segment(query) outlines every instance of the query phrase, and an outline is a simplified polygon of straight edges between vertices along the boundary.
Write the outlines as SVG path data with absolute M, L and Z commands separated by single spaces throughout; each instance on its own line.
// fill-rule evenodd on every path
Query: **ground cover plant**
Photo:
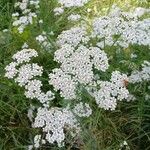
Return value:
M 150 5 L 148 0 L 105 0 L 101 1 L 97 0 L 11 0 L 0 0 L 0 17 L 1 21 L 0 28 L 0 111 L 0 149 L 4 150 L 35 149 L 45 150 L 49 149 L 56 150 L 150 150 L 150 56 Z

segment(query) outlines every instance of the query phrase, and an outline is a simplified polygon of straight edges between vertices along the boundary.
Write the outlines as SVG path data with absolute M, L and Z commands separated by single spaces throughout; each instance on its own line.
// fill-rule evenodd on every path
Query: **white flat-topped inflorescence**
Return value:
M 102 108 L 106 110 L 115 110 L 117 106 L 117 102 L 125 99 L 127 100 L 129 96 L 129 92 L 126 86 L 125 82 L 128 82 L 128 78 L 126 74 L 122 74 L 118 71 L 117 71 L 112 72 L 112 73 L 110 81 L 105 81 L 97 80 L 96 86 L 97 85 L 98 85 L 99 89 L 95 86 L 96 87 L 88 88 L 87 87 L 88 92 L 95 98 L 96 102 L 100 108 Z
M 78 46 L 79 44 L 83 43 L 87 44 L 89 40 L 89 38 L 87 34 L 86 29 L 83 27 L 72 27 L 71 29 L 64 31 L 59 35 L 57 39 L 58 39 L 57 42 L 58 45 L 63 46 L 65 44 L 69 44 L 73 46 L 74 47 Z
M 140 71 L 137 70 L 132 72 L 130 76 L 129 77 L 129 82 L 134 83 L 138 83 L 144 81 L 150 81 L 150 62 L 148 61 L 144 61 L 144 63 L 142 65 L 142 70 Z
M 39 2 L 41 1 L 37 0 L 23 0 L 20 2 L 16 2 L 15 4 L 15 8 L 18 9 L 19 9 L 19 11 L 12 14 L 13 20 L 13 24 L 11 24 L 15 27 L 17 27 L 17 29 L 20 34 L 23 33 L 26 27 L 34 22 L 35 18 L 37 18 L 37 13 L 32 10 L 31 7 L 34 7 L 35 10 L 38 10 L 39 8 Z
M 72 7 L 82 7 L 90 0 L 58 0 L 58 4 L 59 2 L 62 6 L 67 8 Z
M 77 14 L 70 14 L 72 15 L 68 16 L 68 20 L 71 21 L 79 21 L 81 19 L 81 15 Z
M 77 83 L 73 81 L 71 75 L 67 74 L 60 69 L 56 69 L 58 68 L 54 69 L 52 73 L 49 74 L 49 84 L 53 85 L 53 86 L 56 91 L 60 90 L 60 92 L 61 96 L 65 98 L 66 99 L 75 99 L 76 97 L 76 96 L 75 92 Z
M 111 8 L 111 10 L 107 16 L 105 16 L 99 17 L 94 19 L 93 24 L 93 36 L 97 37 L 99 39 L 104 39 L 105 37 L 105 45 L 107 45 L 112 46 L 114 43 L 114 47 L 118 45 L 122 47 L 126 48 L 131 44 L 145 45 L 149 45 L 150 43 L 150 37 L 149 39 L 150 33 L 150 29 L 149 31 L 150 25 L 150 19 L 148 18 L 142 20 L 142 19 L 139 18 L 146 13 L 150 13 L 150 9 L 146 9 L 138 8 L 134 10 L 136 11 L 130 12 L 124 12 L 119 8 L 115 6 Z M 116 36 L 116 38 L 113 37 Z
M 42 34 L 41 34 L 36 37 L 36 41 L 41 45 L 41 47 L 46 49 L 46 50 L 50 49 L 51 45 L 51 44 L 48 39 L 46 33 L 47 32 L 42 32 Z
M 72 133 L 74 129 L 77 135 L 78 131 L 79 133 L 80 127 L 79 129 L 79 124 L 76 118 L 73 114 L 69 109 L 69 107 L 65 108 L 62 108 L 54 107 L 50 109 L 44 108 L 38 108 L 37 116 L 35 117 L 35 121 L 34 121 L 32 126 L 36 128 L 42 128 L 43 132 L 44 134 L 45 132 L 45 138 L 44 138 L 47 142 L 52 144 L 55 142 L 57 142 L 58 146 L 60 147 L 64 146 L 65 135 L 64 130 L 70 129 L 71 130 L 72 128 Z M 39 142 L 38 140 L 36 143 L 35 141 L 35 145 L 38 145 Z M 42 138 L 41 140 L 43 140 Z M 38 147 L 40 146 L 36 146 Z M 41 136 L 40 137 L 41 139 Z
M 6 74 L 4 75 L 8 78 L 14 79 L 14 81 L 18 83 L 19 86 L 24 87 L 25 87 L 25 95 L 26 97 L 31 99 L 35 99 L 40 100 L 38 101 L 46 107 L 50 103 L 48 102 L 54 99 L 54 94 L 50 91 L 45 92 L 47 93 L 42 92 L 41 87 L 43 86 L 41 81 L 37 79 L 34 78 L 42 76 L 43 72 L 43 67 L 38 65 L 37 63 L 30 63 L 31 59 L 38 56 L 38 53 L 33 49 L 27 48 L 29 49 L 23 49 L 15 54 L 14 54 L 12 58 L 13 58 L 14 62 L 12 62 L 6 66 L 5 71 L 6 69 Z
M 88 117 L 92 114 L 92 110 L 89 105 L 88 103 L 83 104 L 83 102 L 79 102 L 81 103 L 76 104 L 73 110 L 73 111 L 77 116 L 82 117 Z

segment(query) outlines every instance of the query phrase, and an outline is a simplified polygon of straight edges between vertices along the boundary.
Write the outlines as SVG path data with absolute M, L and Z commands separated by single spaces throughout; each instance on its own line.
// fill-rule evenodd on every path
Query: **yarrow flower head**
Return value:
M 49 42 L 47 36 L 46 37 L 46 32 L 42 32 L 42 34 L 37 36 L 36 39 L 36 41 L 40 43 L 41 47 L 48 49 L 51 47 L 51 43 Z
M 72 21 L 76 21 L 80 20 L 81 16 L 78 14 L 71 14 L 68 18 L 68 20 Z
M 75 129 L 76 131 L 76 135 L 79 131 L 79 125 L 75 117 L 71 111 L 70 112 L 69 107 L 65 108 L 59 108 L 55 107 L 48 110 L 47 108 L 38 108 L 37 117 L 36 115 L 35 120 L 32 126 L 35 128 L 42 128 L 43 132 L 46 134 L 45 139 L 47 142 L 52 144 L 55 142 L 57 142 L 58 146 L 61 147 L 64 145 L 65 135 L 64 131 L 67 130 Z M 38 142 L 36 142 L 38 146 L 39 148 Z
M 19 83 L 19 86 L 24 86 L 27 82 L 28 84 L 29 80 L 36 76 L 41 76 L 43 72 L 43 68 L 39 66 L 38 65 L 33 63 L 34 64 L 29 64 L 23 65 L 19 68 L 18 73 L 19 71 L 18 76 L 15 80 L 15 81 Z
M 9 78 L 10 79 L 14 78 L 17 74 L 18 72 L 18 70 L 16 68 L 18 64 L 15 62 L 11 62 L 10 64 L 5 67 L 6 73 L 5 72 L 5 77 Z
M 75 94 L 76 87 L 77 83 L 72 80 L 71 76 L 67 74 L 60 69 L 57 69 L 57 68 L 53 70 L 53 73 L 49 74 L 49 79 L 50 77 L 49 84 L 52 84 L 57 92 L 58 90 L 62 91 L 60 92 L 61 96 L 66 98 L 67 99 L 74 99 L 76 97 Z
M 57 16 L 58 15 L 60 15 L 64 13 L 64 8 L 62 7 L 57 7 L 53 10 L 55 12 L 53 13 Z
M 121 11 L 121 9 L 115 6 L 113 6 L 108 15 L 109 16 L 104 16 L 97 18 L 94 19 L 93 24 L 93 36 L 97 37 L 98 39 L 103 40 L 105 37 L 105 45 L 112 46 L 112 45 L 116 46 L 118 45 L 122 47 L 126 48 L 131 44 L 145 45 L 149 45 L 150 41 L 149 36 L 150 32 L 149 31 L 150 23 L 149 18 L 141 20 L 138 18 L 140 17 L 144 14 L 149 12 L 150 10 L 148 9 L 136 9 L 134 12 L 130 13 Z M 117 35 L 117 39 L 113 37 Z
M 97 47 L 90 47 L 87 43 L 90 39 L 85 28 L 79 27 L 74 27 L 69 30 L 65 31 L 62 32 L 58 37 L 57 43 L 60 48 L 54 52 L 54 60 L 56 61 L 60 64 L 60 68 L 58 69 L 54 69 L 52 73 L 50 73 L 49 77 L 50 79 L 48 84 L 53 85 L 56 91 L 60 91 L 61 96 L 65 98 L 66 99 L 74 99 L 77 97 L 76 90 L 78 85 L 82 84 L 85 86 L 93 83 L 95 79 L 94 78 L 94 70 L 97 69 L 97 70 L 105 72 L 108 68 L 109 67 L 107 54 L 103 51 Z
M 54 56 L 54 60 L 60 63 L 60 69 L 55 69 L 53 73 L 50 74 L 50 79 L 49 83 L 53 85 L 54 85 L 55 89 L 61 91 L 61 95 L 65 98 L 68 99 L 77 97 L 76 96 L 76 90 L 75 90 L 78 84 L 82 84 L 86 85 L 88 84 L 92 84 L 94 80 L 94 69 L 100 70 L 104 72 L 108 69 L 109 65 L 107 56 L 105 52 L 101 50 L 97 47 L 87 47 L 82 44 L 79 44 L 87 33 L 85 32 L 79 36 L 76 36 L 80 34 L 81 33 L 76 33 L 74 36 L 72 32 L 69 37 L 65 37 L 65 30 L 61 35 L 62 36 L 58 36 L 58 42 L 61 48 L 56 51 Z M 70 89 L 72 94 L 72 96 L 68 96 Z M 73 37 L 77 37 L 76 41 L 71 39 L 75 38 Z M 79 28 L 74 28 L 75 30 L 79 30 Z M 73 29 L 67 31 L 66 32 L 69 32 Z M 70 86 L 67 85 L 71 84 L 70 85 Z
M 53 100 L 54 98 L 54 94 L 50 91 L 45 92 L 47 93 L 42 92 L 41 86 L 42 88 L 42 83 L 40 80 L 36 79 L 33 78 L 42 76 L 43 72 L 43 67 L 35 63 L 28 63 L 32 60 L 31 59 L 38 56 L 38 53 L 33 49 L 24 49 L 14 54 L 12 58 L 13 58 L 14 62 L 12 62 L 8 65 L 5 67 L 6 72 L 5 76 L 12 79 L 13 77 L 16 83 L 17 82 L 19 86 L 24 87 L 26 88 L 25 95 L 26 97 L 32 99 L 37 99 L 43 106 L 48 107 L 49 101 Z
M 129 82 L 134 83 L 138 83 L 144 81 L 150 81 L 150 62 L 148 61 L 144 61 L 144 63 L 142 65 L 142 70 L 140 71 L 137 70 L 132 72 L 132 73 L 129 77 Z
M 59 2 L 62 6 L 67 8 L 72 7 L 81 7 L 85 5 L 83 4 L 85 4 L 90 0 L 58 0 L 58 4 Z
M 122 74 L 118 71 L 114 71 L 113 73 L 112 71 L 112 75 L 109 83 L 109 81 L 97 81 L 97 85 L 98 84 L 100 88 L 99 90 L 95 88 L 94 89 L 94 93 L 91 93 L 90 90 L 91 92 L 90 88 L 87 88 L 88 90 L 95 99 L 96 101 L 96 102 L 100 108 L 104 108 L 106 110 L 115 110 L 115 109 L 117 105 L 117 101 L 120 101 L 124 99 L 128 99 L 129 95 L 129 92 L 126 87 L 125 82 L 126 81 L 128 81 L 128 79 L 127 75 L 123 74 Z
M 78 46 L 80 43 L 87 43 L 89 40 L 89 36 L 88 38 L 87 33 L 84 27 L 72 27 L 70 30 L 64 31 L 58 36 L 58 40 L 57 41 L 58 45 L 59 45 L 61 46 L 65 44 L 69 44 L 73 46 L 74 47 Z
M 18 64 L 20 64 L 24 62 L 29 62 L 30 61 L 32 57 L 37 57 L 38 55 L 38 53 L 33 49 L 24 49 L 20 51 L 15 54 L 14 54 L 12 58 L 16 61 L 17 61 Z
M 13 22 L 13 26 L 16 27 L 20 34 L 24 32 L 24 30 L 29 24 L 33 24 L 34 17 L 35 19 L 37 16 L 37 14 L 30 9 L 30 6 L 35 7 L 36 11 L 39 7 L 39 0 L 34 1 L 32 0 L 23 0 L 20 2 L 16 2 L 15 4 L 15 8 L 19 8 L 20 11 L 13 13 L 12 16 L 14 21 Z
M 84 104 L 82 102 L 78 103 L 74 108 L 73 111 L 77 116 L 82 117 L 88 117 L 92 114 L 92 110 L 89 105 L 89 104 L 86 103 Z

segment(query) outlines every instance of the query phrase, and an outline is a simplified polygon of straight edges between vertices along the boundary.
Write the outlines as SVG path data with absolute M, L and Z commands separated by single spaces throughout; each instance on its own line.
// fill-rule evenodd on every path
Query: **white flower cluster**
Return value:
M 31 58 L 39 56 L 38 55 L 38 53 L 33 49 L 24 49 L 20 51 L 19 51 L 15 54 L 14 54 L 12 58 L 13 58 L 13 60 L 17 61 L 18 65 L 24 63 L 24 62 L 28 62 L 32 59 Z
M 90 54 L 89 48 L 88 50 L 85 46 L 81 46 L 75 51 L 74 49 L 74 52 L 67 58 L 66 58 L 64 62 L 62 62 L 61 66 L 62 70 L 66 73 L 74 75 L 73 76 L 75 81 L 78 81 L 83 84 L 87 84 L 91 82 L 92 82 L 93 77 L 93 73 L 92 69 L 93 63 L 91 63 L 90 56 L 89 52 Z M 57 51 L 61 52 L 61 48 L 60 50 Z M 61 54 L 64 55 L 66 54 Z M 58 59 L 57 57 L 56 59 Z
M 53 73 L 50 74 L 50 84 L 54 85 L 54 86 L 56 90 L 60 90 L 61 95 L 66 99 L 72 99 L 76 97 L 76 90 L 75 90 L 78 83 L 86 85 L 88 84 L 92 84 L 94 80 L 94 76 L 93 69 L 97 69 L 97 70 L 105 72 L 108 68 L 109 67 L 108 60 L 107 56 L 105 52 L 96 47 L 91 47 L 87 48 L 87 47 L 83 45 L 89 41 L 89 37 L 86 36 L 87 34 L 84 28 L 74 27 L 69 30 L 65 31 L 64 31 L 58 36 L 58 40 L 57 43 L 59 44 L 60 48 L 55 53 L 55 55 L 54 60 L 61 64 L 59 69 L 55 69 Z
M 19 86 L 25 86 L 29 81 L 30 80 L 35 77 L 37 76 L 41 76 L 43 72 L 43 68 L 40 66 L 34 63 L 30 64 L 23 64 L 18 70 L 18 75 L 15 80 L 15 82 L 17 82 Z
M 33 49 L 24 49 L 14 54 L 12 58 L 13 58 L 14 62 L 12 62 L 5 68 L 6 72 L 5 76 L 12 79 L 13 78 L 19 85 L 20 86 L 24 86 L 25 88 L 25 96 L 28 98 L 33 99 L 37 99 L 42 105 L 42 107 L 39 107 L 35 119 L 34 116 L 33 111 L 36 111 L 36 109 L 32 104 L 28 111 L 28 116 L 31 122 L 33 122 L 33 128 L 42 128 L 43 132 L 43 134 L 46 133 L 45 139 L 40 135 L 36 135 L 34 138 L 34 144 L 29 146 L 28 148 L 30 149 L 35 148 L 39 148 L 42 144 L 46 144 L 46 142 L 53 144 L 53 143 L 57 142 L 57 143 L 59 147 L 63 146 L 65 137 L 65 131 L 68 130 L 72 133 L 72 136 L 78 134 L 79 130 L 79 124 L 77 121 L 75 116 L 70 109 L 70 107 L 64 108 L 52 107 L 49 111 L 49 102 L 54 99 L 54 95 L 50 90 L 45 93 L 41 91 L 42 83 L 40 80 L 33 78 L 36 77 L 41 76 L 43 72 L 43 68 L 37 64 L 35 63 L 29 63 L 29 62 L 33 57 L 37 57 L 38 53 Z M 53 80 L 49 83 L 53 85 L 55 89 L 63 88 L 65 90 L 64 93 L 74 97 L 73 93 L 70 93 L 76 88 L 74 85 L 74 89 L 71 89 L 75 83 L 72 82 L 71 77 L 71 76 L 65 74 L 59 69 L 54 69 L 53 72 L 55 72 L 58 76 L 62 76 L 62 78 L 58 79 L 62 81 L 57 81 Z M 68 87 L 65 85 L 68 81 Z M 52 79 L 53 77 L 56 74 L 52 74 Z M 55 83 L 59 83 L 59 85 L 57 84 Z
M 36 115 L 35 120 L 32 126 L 35 128 L 42 128 L 43 132 L 44 134 L 45 132 L 45 138 L 41 139 L 41 135 L 39 135 L 35 136 L 35 141 L 34 145 L 37 149 L 40 145 L 39 146 L 39 142 L 43 140 L 48 142 L 52 144 L 55 142 L 57 142 L 58 146 L 60 147 L 64 145 L 65 135 L 64 131 L 68 129 L 74 129 L 76 130 L 76 134 L 78 133 L 80 129 L 79 130 L 79 125 L 75 117 L 71 111 L 70 112 L 69 107 L 65 108 L 59 108 L 55 107 L 50 109 L 44 108 L 38 108 L 37 117 Z
M 131 59 L 134 59 L 138 57 L 136 54 L 132 53 L 131 52 L 131 57 L 130 55 Z
M 81 15 L 77 14 L 70 14 L 72 15 L 68 16 L 68 20 L 71 21 L 77 21 L 81 19 Z
M 148 61 L 144 61 L 144 63 L 142 65 L 142 70 L 140 71 L 133 71 L 129 78 L 129 82 L 134 83 L 138 83 L 144 81 L 150 81 L 150 62 Z
M 90 56 L 94 59 L 91 59 L 93 64 L 94 64 L 94 66 L 97 70 L 101 70 L 101 71 L 105 72 L 108 68 L 109 67 L 107 54 L 103 51 L 96 47 L 90 47 Z
M 42 67 L 35 63 L 30 64 L 29 61 L 32 59 L 30 58 L 37 57 L 38 55 L 38 53 L 33 49 L 24 49 L 20 51 L 13 55 L 14 62 L 12 62 L 8 65 L 5 68 L 6 72 L 5 76 L 8 78 L 13 79 L 14 77 L 15 82 L 17 82 L 20 87 L 24 86 L 26 90 L 25 92 L 25 96 L 28 98 L 32 99 L 35 98 L 39 100 L 44 106 L 48 106 L 49 101 L 54 99 L 54 94 L 50 91 L 46 92 L 48 93 L 43 93 L 41 89 L 42 85 L 41 81 L 33 78 L 41 75 L 42 76 L 43 71 L 43 67 Z
M 88 3 L 89 0 L 56 0 L 59 2 L 57 3 L 61 5 L 60 6 L 55 8 L 54 10 L 54 14 L 56 15 L 60 15 L 64 13 L 65 8 L 76 7 L 82 7 L 87 3 Z M 74 21 L 74 18 L 76 22 L 76 19 L 79 19 L 79 16 L 70 16 L 72 17 L 68 20 L 73 19 Z
M 42 82 L 39 80 L 33 79 L 35 80 L 32 80 L 29 82 L 28 83 L 25 87 L 26 91 L 25 92 L 25 96 L 28 98 L 33 99 L 35 98 L 41 102 L 39 103 L 42 103 L 44 107 L 49 107 L 49 101 L 50 101 L 54 99 L 54 94 L 50 91 L 45 92 L 47 93 L 42 92 L 41 88 L 42 86 Z
M 56 69 L 54 72 L 50 74 L 50 84 L 55 85 L 56 90 L 60 90 L 62 96 L 67 99 L 71 99 L 75 97 L 76 93 L 75 94 L 76 90 L 77 83 L 84 84 L 85 88 L 87 85 L 87 88 L 92 85 L 96 86 L 94 93 L 90 93 L 95 99 L 100 108 L 103 108 L 107 110 L 113 110 L 115 109 L 117 105 L 117 101 L 122 101 L 120 100 L 127 99 L 128 101 L 129 93 L 129 92 L 126 87 L 126 83 L 128 83 L 128 79 L 127 75 L 123 74 L 122 74 L 118 71 L 116 71 L 112 72 L 112 75 L 110 81 L 100 81 L 96 79 L 92 69 L 96 69 L 105 72 L 108 68 L 109 67 L 108 60 L 107 56 L 105 52 L 96 47 L 91 47 L 89 46 L 88 48 L 82 44 L 82 38 L 86 36 L 86 32 L 76 39 L 76 35 L 80 34 L 75 32 L 73 36 L 69 29 L 68 31 L 64 31 L 59 37 L 58 35 L 58 44 L 59 44 L 61 48 L 56 51 L 55 54 L 54 60 L 60 63 L 60 69 Z M 68 33 L 66 32 L 71 33 L 69 36 L 64 34 L 64 33 Z M 97 90 L 98 87 L 100 87 L 100 90 Z M 95 79 L 97 84 L 94 83 Z M 75 37 L 75 40 L 72 39 Z M 71 90 L 71 94 L 70 96 L 70 92 Z
M 4 33 L 6 33 L 10 30 L 6 29 L 3 29 L 2 32 Z
M 64 8 L 62 7 L 57 7 L 53 10 L 55 15 L 55 16 L 60 15 L 64 13 Z
M 121 9 L 115 6 L 114 8 L 114 5 L 108 16 L 104 16 L 94 19 L 93 24 L 93 35 L 103 41 L 104 38 L 105 42 L 105 46 L 106 45 L 112 46 L 113 44 L 116 46 L 118 45 L 122 47 L 126 48 L 130 45 L 129 44 L 148 45 L 150 44 L 150 37 L 149 39 L 150 33 L 150 29 L 149 31 L 150 25 L 150 20 L 149 18 L 141 20 L 139 17 L 148 12 L 150 12 L 150 9 L 137 9 L 133 12 L 130 13 L 126 12 L 122 12 Z M 99 42 L 98 44 L 101 48 L 105 47 L 103 45 L 103 42 Z
M 38 9 L 39 7 L 39 0 L 34 1 L 32 0 L 22 0 L 21 2 L 17 2 L 15 3 L 15 7 L 20 9 L 20 11 L 12 14 L 13 20 L 14 18 L 13 25 L 14 26 L 18 28 L 16 29 L 20 32 L 18 33 L 23 33 L 23 32 L 27 25 L 32 24 L 33 24 L 33 19 L 37 17 L 37 15 L 34 11 L 33 13 L 32 10 L 28 7 L 33 6 L 36 8 L 34 9 Z
M 22 45 L 22 49 L 26 49 L 29 48 L 28 44 L 26 42 Z
M 96 102 L 100 108 L 104 108 L 106 110 L 115 110 L 116 106 L 117 106 L 117 102 L 118 100 L 120 101 L 124 99 L 128 99 L 129 95 L 129 91 L 127 90 L 125 82 L 128 82 L 128 78 L 127 75 L 123 74 L 122 74 L 118 71 L 113 71 L 111 77 L 110 82 L 108 81 L 97 81 L 97 83 L 100 87 L 100 90 L 94 89 L 94 93 L 92 93 L 92 96 L 95 97 Z
M 37 36 L 36 39 L 36 41 L 38 41 L 40 45 L 44 48 L 49 49 L 51 46 L 51 44 L 48 40 L 47 35 L 46 37 L 46 32 L 42 32 L 42 34 Z
M 35 148 L 39 148 L 40 146 L 41 135 L 36 135 L 34 138 L 34 146 Z
M 5 77 L 9 78 L 10 79 L 14 78 L 17 74 L 18 72 L 17 68 L 16 70 L 17 63 L 15 62 L 11 62 L 10 64 L 5 67 L 6 73 L 5 72 Z
M 89 104 L 86 103 L 84 104 L 82 102 L 78 103 L 74 108 L 73 111 L 77 116 L 82 117 L 88 117 L 92 114 L 92 110 L 89 105 Z
M 58 45 L 63 46 L 61 45 L 68 44 L 69 44 L 73 46 L 74 47 L 78 46 L 80 43 L 85 43 L 86 45 L 89 40 L 89 36 L 88 38 L 86 30 L 84 27 L 72 27 L 71 29 L 64 31 L 58 36 L 58 40 L 57 41 Z
M 95 67 L 97 69 L 105 72 L 108 68 L 109 67 L 108 63 L 108 59 L 107 56 L 103 50 L 102 52 L 99 48 L 95 47 L 90 47 L 89 49 L 84 46 L 79 46 L 78 49 L 74 50 L 74 52 L 67 58 L 62 62 L 61 66 L 62 70 L 66 72 L 67 73 L 71 74 L 74 76 L 74 80 L 76 80 L 83 84 L 88 84 L 92 82 L 94 77 L 93 71 L 93 67 Z M 60 52 L 61 52 L 61 48 L 60 50 L 58 50 Z M 57 56 L 56 59 L 58 59 Z M 61 62 L 61 57 L 60 60 Z M 56 54 L 57 52 L 56 50 Z
M 131 150 L 127 142 L 128 141 L 122 141 L 124 142 L 120 143 L 120 148 L 118 150 L 126 149 L 127 150 Z
M 6 72 L 5 76 L 8 78 L 12 79 L 13 78 L 17 75 L 18 71 L 19 70 L 15 67 L 17 67 L 21 64 L 25 62 L 29 62 L 30 61 L 32 57 L 37 57 L 38 55 L 36 51 L 32 49 L 23 49 L 23 50 L 18 52 L 15 54 L 14 54 L 12 58 L 13 58 L 15 62 L 11 62 L 10 64 L 5 67 Z
M 107 56 L 105 52 L 96 47 L 89 47 L 88 48 L 87 43 L 90 39 L 88 35 L 87 34 L 86 29 L 82 27 L 74 27 L 69 30 L 65 31 L 64 31 L 58 36 L 58 40 L 57 42 L 60 47 L 55 53 L 54 60 L 61 64 L 60 66 L 61 72 L 67 76 L 68 76 L 68 80 L 60 80 L 61 77 L 62 79 L 62 75 L 54 74 L 55 75 L 50 74 L 51 77 L 50 80 L 51 83 L 55 82 L 55 86 L 57 90 L 60 90 L 63 96 L 68 99 L 68 97 L 65 97 L 68 93 L 65 95 L 64 91 L 66 91 L 66 87 L 70 87 L 70 91 L 72 89 L 72 95 L 76 95 L 75 92 L 75 87 L 78 83 L 86 85 L 87 84 L 92 84 L 94 79 L 94 77 L 93 68 L 104 72 L 108 69 L 109 65 Z M 61 86 L 61 89 L 60 86 L 60 82 L 62 82 L 62 86 L 65 83 L 65 87 Z M 74 84 L 67 84 L 70 82 L 66 82 L 69 80 Z M 71 99 L 75 96 L 71 97 L 69 98 Z M 87 45 L 87 46 L 85 46 L 83 45 Z
M 58 4 L 59 2 L 62 6 L 67 8 L 72 7 L 81 7 L 85 5 L 89 0 L 58 0 Z
M 66 98 L 67 99 L 75 99 L 76 95 L 75 97 L 75 92 L 77 83 L 72 80 L 71 76 L 67 74 L 60 69 L 57 69 L 57 68 L 53 70 L 53 73 L 49 74 L 49 84 L 53 85 L 55 90 L 57 91 L 60 90 L 60 92 L 61 96 Z

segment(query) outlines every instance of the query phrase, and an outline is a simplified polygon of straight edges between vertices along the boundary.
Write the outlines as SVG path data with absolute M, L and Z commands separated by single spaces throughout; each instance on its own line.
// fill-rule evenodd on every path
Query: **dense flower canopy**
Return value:
M 81 131 L 79 119 L 83 118 L 87 118 L 91 116 L 93 112 L 91 103 L 85 102 L 81 95 L 83 88 L 92 98 L 92 103 L 105 110 L 115 110 L 119 102 L 124 100 L 129 101 L 135 98 L 134 97 L 126 85 L 126 83 L 135 83 L 150 80 L 150 62 L 145 60 L 140 71 L 138 70 L 128 73 L 122 72 L 119 68 L 112 70 L 110 68 L 113 62 L 110 63 L 110 58 L 105 49 L 106 46 L 113 46 L 117 49 L 123 48 L 127 48 L 131 45 L 137 44 L 146 46 L 150 44 L 150 19 L 148 18 L 140 19 L 141 16 L 150 12 L 150 9 L 138 8 L 131 12 L 125 12 L 115 5 L 113 5 L 108 15 L 95 17 L 91 22 L 90 28 L 86 21 L 79 21 L 82 17 L 80 14 L 74 13 L 67 17 L 68 21 L 78 22 L 78 23 L 63 31 L 58 35 L 55 44 L 55 50 L 53 54 L 50 50 L 49 52 L 53 57 L 52 61 L 57 64 L 55 68 L 49 68 L 47 81 L 49 85 L 45 91 L 42 79 L 45 70 L 44 66 L 41 66 L 32 60 L 39 57 L 38 50 L 32 49 L 25 43 L 22 47 L 22 49 L 12 56 L 12 62 L 5 67 L 5 77 L 12 79 L 20 86 L 24 88 L 24 93 L 25 97 L 38 103 L 38 107 L 32 105 L 28 112 L 28 116 L 32 123 L 32 127 L 41 129 L 41 132 L 34 137 L 34 144 L 29 148 L 40 148 L 42 144 L 53 144 L 57 143 L 60 148 L 65 145 L 66 131 L 69 131 L 72 137 L 79 135 Z M 43 24 L 43 20 L 38 20 L 39 0 L 34 1 L 30 0 L 22 0 L 22 2 L 17 2 L 14 6 L 20 10 L 12 14 L 13 20 L 13 25 L 18 31 L 21 35 L 27 27 L 35 22 Z M 66 9 L 74 7 L 81 7 L 88 3 L 88 0 L 58 0 L 58 7 L 54 8 L 54 15 L 60 15 L 64 13 Z M 43 32 L 34 39 L 40 44 L 43 49 L 52 49 L 52 44 L 48 38 L 48 33 Z M 62 102 L 67 102 L 68 103 L 64 106 L 54 104 L 58 97 L 58 94 Z M 109 77 L 103 78 L 107 72 L 108 76 Z

